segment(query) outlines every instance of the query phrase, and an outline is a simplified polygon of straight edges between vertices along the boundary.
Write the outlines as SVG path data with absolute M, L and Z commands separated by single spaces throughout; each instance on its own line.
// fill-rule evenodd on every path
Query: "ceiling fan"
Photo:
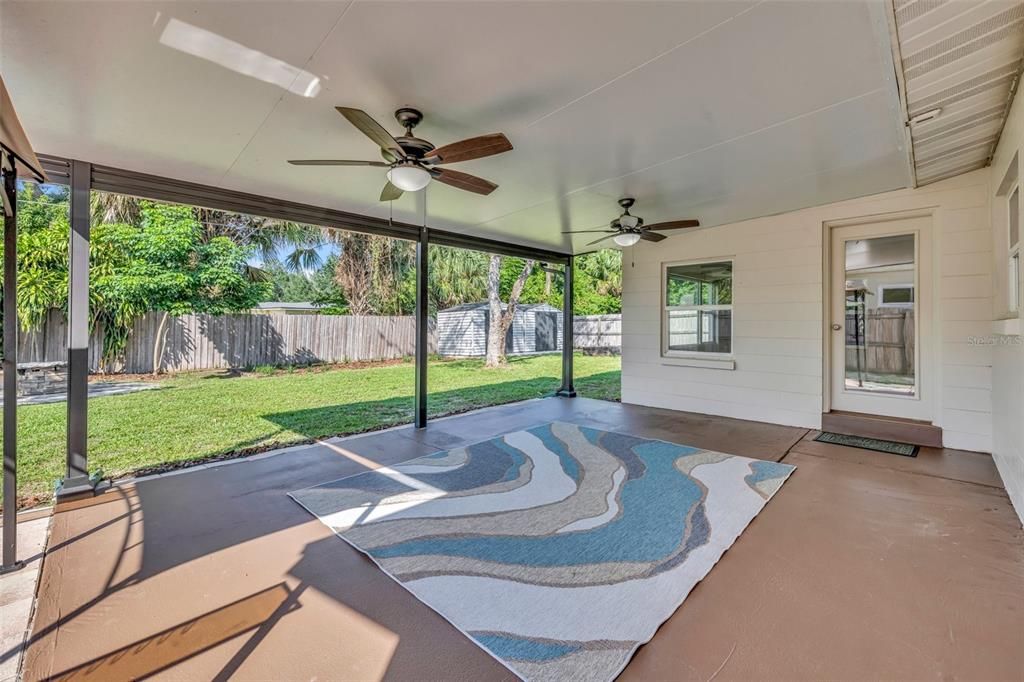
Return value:
M 407 107 L 398 109 L 394 114 L 396 119 L 405 129 L 405 134 L 395 137 L 363 110 L 336 106 L 337 111 L 379 147 L 384 161 L 338 160 L 289 160 L 290 164 L 302 166 L 366 166 L 388 168 L 386 184 L 380 196 L 380 201 L 391 201 L 400 197 L 404 192 L 421 190 L 433 179 L 456 188 L 484 195 L 492 193 L 497 185 L 484 179 L 466 173 L 436 166 L 486 157 L 512 150 L 512 145 L 503 133 L 494 133 L 466 139 L 439 147 L 413 135 L 413 130 L 424 118 L 419 110 Z
M 625 247 L 631 246 L 642 240 L 657 242 L 666 239 L 666 235 L 659 234 L 658 231 L 672 230 L 699 226 L 699 220 L 687 219 L 657 223 L 650 225 L 645 225 L 643 219 L 630 213 L 630 209 L 635 203 L 635 198 L 625 197 L 616 202 L 625 210 L 619 217 L 611 221 L 609 225 L 611 229 L 597 229 L 570 231 L 563 231 L 563 234 L 590 233 L 602 233 L 606 235 L 586 245 L 595 245 L 609 238 L 613 239 L 617 245 Z

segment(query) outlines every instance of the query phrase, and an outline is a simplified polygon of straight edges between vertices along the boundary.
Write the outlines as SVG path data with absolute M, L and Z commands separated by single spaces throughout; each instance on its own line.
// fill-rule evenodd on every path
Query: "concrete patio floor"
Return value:
M 798 470 L 650 642 L 639 651 L 620 679 L 693 679 L 926 678 L 1019 679 L 1024 671 L 1024 534 L 988 455 L 926 448 L 914 459 L 812 442 L 806 430 L 582 399 L 548 399 L 503 406 L 433 422 L 424 432 L 405 428 L 328 442 L 175 475 L 123 483 L 95 499 L 60 505 L 53 516 L 33 629 L 24 664 L 25 680 L 65 676 L 107 680 L 153 675 L 169 679 L 497 680 L 510 678 L 509 672 L 287 497 L 289 491 L 556 419 L 796 465 Z

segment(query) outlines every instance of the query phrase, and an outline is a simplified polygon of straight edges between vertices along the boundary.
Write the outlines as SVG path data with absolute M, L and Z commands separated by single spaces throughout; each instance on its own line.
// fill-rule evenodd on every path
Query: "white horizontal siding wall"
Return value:
M 991 451 L 991 349 L 969 343 L 969 337 L 988 335 L 991 317 L 991 248 L 987 202 L 988 172 L 983 170 L 920 189 L 900 191 L 697 231 L 678 233 L 656 246 L 643 242 L 634 247 L 633 267 L 624 261 L 622 392 L 624 402 L 813 428 L 820 427 L 824 403 L 824 226 L 826 222 L 926 209 L 933 211 L 934 324 L 931 333 L 935 375 L 930 384 L 936 387 L 933 422 L 943 427 L 948 447 Z M 661 357 L 661 267 L 664 262 L 733 259 L 733 370 L 681 366 L 675 359 Z
M 991 348 L 992 358 L 993 456 L 1007 491 L 1020 518 L 1024 521 L 1024 337 L 1020 333 L 1019 312 L 1017 334 L 992 334 L 1008 330 L 1001 325 L 994 325 L 990 331 L 993 344 Z M 1007 276 L 1008 249 L 1006 199 L 995 195 L 1014 158 L 1024 155 L 1024 88 L 1017 92 L 991 165 L 990 204 L 992 221 L 991 242 L 993 246 L 993 260 L 991 264 L 996 274 L 995 313 L 997 317 L 1006 317 L 1009 286 Z M 1018 177 L 1024 176 L 1024 166 L 1020 166 L 1018 158 Z M 981 282 L 972 282 L 970 286 L 981 287 Z
M 805 218 L 785 221 L 763 219 L 673 236 L 653 249 L 646 245 L 635 247 L 635 266 L 624 265 L 622 357 L 623 398 L 626 402 L 808 427 L 819 424 L 821 408 L 821 228 Z M 661 267 L 664 262 L 719 259 L 733 259 L 733 353 L 737 367 L 735 371 L 679 366 L 674 358 L 661 358 Z

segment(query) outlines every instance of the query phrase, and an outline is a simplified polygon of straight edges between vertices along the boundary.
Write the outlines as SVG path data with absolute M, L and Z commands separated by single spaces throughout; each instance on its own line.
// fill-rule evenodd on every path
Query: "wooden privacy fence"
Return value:
M 848 371 L 855 372 L 859 369 L 869 373 L 908 376 L 913 376 L 915 356 L 915 326 L 913 310 L 908 308 L 880 308 L 870 309 L 860 318 L 849 310 L 846 319 L 846 366 Z
M 165 327 L 166 344 L 160 367 L 167 372 L 267 365 L 301 365 L 319 362 L 334 363 L 391 359 L 414 355 L 415 349 L 415 322 L 412 316 L 391 317 L 302 314 L 244 314 L 217 316 L 201 314 L 169 318 Z M 154 345 L 161 313 L 150 313 L 135 321 L 122 360 L 101 366 L 102 330 L 93 330 L 89 350 L 91 371 L 146 373 L 153 372 Z M 19 335 L 19 363 L 66 360 L 67 323 L 59 311 L 53 310 L 41 328 Z M 436 352 L 436 333 L 432 323 L 429 344 L 432 352 Z
M 415 319 L 410 316 L 351 316 L 273 313 L 214 316 L 202 314 L 168 318 L 165 330 L 166 345 L 162 356 L 161 369 L 169 372 L 279 365 L 294 365 L 382 360 L 412 356 L 415 352 Z M 150 313 L 135 321 L 122 359 L 112 363 L 101 364 L 102 329 L 93 330 L 89 346 L 90 371 L 114 373 L 149 373 L 153 371 L 154 345 L 161 317 L 161 313 Z M 19 333 L 19 363 L 66 361 L 67 324 L 61 312 L 53 309 L 40 329 Z M 616 315 L 576 316 L 574 323 L 574 348 L 591 352 L 619 353 L 621 346 L 621 315 Z M 428 341 L 431 353 L 437 353 L 437 325 L 431 320 Z
M 591 352 L 617 353 L 621 352 L 621 315 L 617 314 L 603 315 L 575 316 L 573 330 L 574 336 L 574 348 Z

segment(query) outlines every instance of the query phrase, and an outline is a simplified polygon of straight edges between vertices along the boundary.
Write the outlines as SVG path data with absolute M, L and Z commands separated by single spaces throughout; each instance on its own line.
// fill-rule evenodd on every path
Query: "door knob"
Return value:
M 842 329 L 841 325 L 837 323 L 833 323 L 831 326 L 834 331 L 838 331 Z

